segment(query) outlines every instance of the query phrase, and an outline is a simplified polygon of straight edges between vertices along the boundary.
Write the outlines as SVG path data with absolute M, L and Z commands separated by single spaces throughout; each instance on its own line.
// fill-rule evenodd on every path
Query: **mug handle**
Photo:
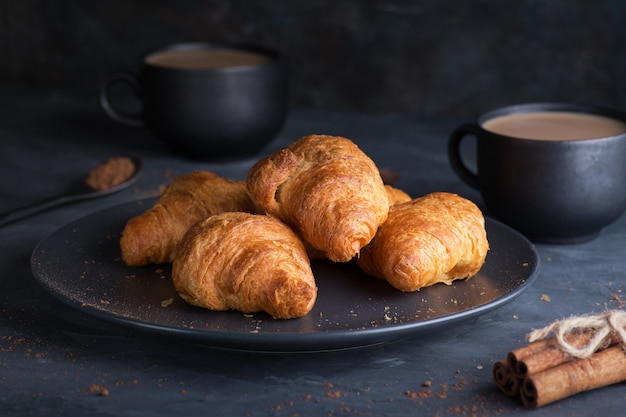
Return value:
M 478 174 L 471 171 L 464 162 L 461 155 L 460 148 L 461 141 L 468 135 L 478 136 L 479 132 L 479 127 L 475 124 L 464 124 L 455 129 L 450 136 L 448 143 L 448 158 L 454 172 L 466 185 L 476 189 L 480 189 L 480 186 Z
M 127 126 L 140 128 L 145 126 L 145 122 L 140 114 L 134 114 L 122 113 L 115 109 L 109 97 L 110 90 L 112 86 L 118 83 L 121 83 L 129 85 L 136 96 L 140 98 L 140 86 L 137 76 L 127 71 L 120 71 L 109 75 L 102 85 L 100 92 L 100 104 L 103 110 L 110 118 L 119 123 Z

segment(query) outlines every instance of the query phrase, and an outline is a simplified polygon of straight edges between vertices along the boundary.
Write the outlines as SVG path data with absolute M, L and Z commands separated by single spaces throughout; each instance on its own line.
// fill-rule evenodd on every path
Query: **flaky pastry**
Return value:
M 385 190 L 386 190 L 390 205 L 411 201 L 412 199 L 409 194 L 402 190 L 396 187 L 389 185 L 385 185 Z
M 256 213 L 261 209 L 256 206 L 248 193 L 245 182 L 228 180 L 208 171 L 196 171 L 186 175 L 177 177 L 169 184 L 155 204 L 145 212 L 130 219 L 125 226 L 120 241 L 123 262 L 130 266 L 167 263 L 172 261 L 175 248 L 187 230 L 197 222 L 211 215 L 231 211 L 240 211 Z
M 374 162 L 350 140 L 343 137 L 320 135 L 310 135 L 301 138 L 287 147 L 257 162 L 248 173 L 247 185 L 253 199 L 270 214 L 280 219 L 294 229 L 312 248 L 325 254 L 328 259 L 338 262 L 346 262 L 352 259 L 374 236 L 378 228 L 388 216 L 389 202 L 380 174 Z
M 277 219 L 270 216 L 231 212 L 212 216 L 196 224 L 186 233 L 177 250 L 172 266 L 172 277 L 174 285 L 180 296 L 190 304 L 218 311 L 235 310 L 250 313 L 264 311 L 276 318 L 285 319 L 304 316 L 310 311 L 316 301 L 317 289 L 306 251 L 301 241 L 291 229 Z
M 373 240 L 364 248 L 356 262 L 363 271 L 369 275 L 384 279 L 400 291 L 412 291 L 441 282 L 447 284 L 457 279 L 469 278 L 475 275 L 483 265 L 489 248 L 482 212 L 474 203 L 455 194 L 442 192 L 437 192 L 403 203 L 392 205 L 387 220 L 379 229 Z

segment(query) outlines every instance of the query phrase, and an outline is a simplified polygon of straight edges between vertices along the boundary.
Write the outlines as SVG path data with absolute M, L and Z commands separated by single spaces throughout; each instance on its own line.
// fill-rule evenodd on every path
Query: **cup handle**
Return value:
M 102 85 L 100 92 L 100 104 L 103 110 L 110 118 L 119 123 L 127 126 L 140 128 L 145 126 L 145 122 L 140 114 L 133 114 L 123 113 L 114 108 L 109 96 L 110 90 L 114 84 L 122 83 L 129 85 L 136 96 L 140 98 L 140 87 L 138 79 L 134 74 L 124 71 L 120 71 L 109 75 Z
M 471 171 L 464 162 L 460 150 L 460 145 L 462 140 L 469 135 L 477 136 L 479 133 L 479 127 L 475 124 L 464 124 L 455 129 L 450 136 L 448 143 L 448 158 L 452 168 L 456 175 L 467 185 L 476 189 L 480 189 L 480 186 L 478 174 Z

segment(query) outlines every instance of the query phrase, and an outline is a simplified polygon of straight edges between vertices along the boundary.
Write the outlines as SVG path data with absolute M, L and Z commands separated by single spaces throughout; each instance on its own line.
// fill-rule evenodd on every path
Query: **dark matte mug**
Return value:
M 150 54 L 144 58 L 139 74 L 123 71 L 111 74 L 101 86 L 100 103 L 105 113 L 114 120 L 127 126 L 148 128 L 176 151 L 189 158 L 201 160 L 218 160 L 243 158 L 255 155 L 279 133 L 287 116 L 288 99 L 288 75 L 285 61 L 276 52 L 256 47 L 201 43 L 189 43 L 170 46 Z M 121 84 L 129 85 L 139 98 L 143 108 L 141 114 L 129 115 L 116 109 L 111 98 L 113 85 Z
M 468 185 L 479 190 L 489 210 L 499 219 L 520 231 L 533 241 L 551 243 L 570 243 L 590 240 L 596 237 L 601 230 L 621 216 L 626 208 L 626 114 L 598 106 L 564 103 L 530 103 L 506 107 L 491 111 L 478 118 L 477 122 L 461 125 L 450 136 L 448 146 L 449 161 L 456 175 Z M 463 158 L 460 144 L 468 135 L 476 138 L 476 169 L 470 168 Z M 539 137 L 533 137 L 529 129 L 537 127 Z M 548 132 L 556 137 L 547 138 Z

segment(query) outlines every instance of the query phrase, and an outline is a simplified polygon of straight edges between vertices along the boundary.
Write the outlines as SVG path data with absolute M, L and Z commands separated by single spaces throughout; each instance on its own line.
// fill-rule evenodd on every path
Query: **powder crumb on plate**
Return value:
M 173 303 L 174 299 L 175 298 L 171 298 L 161 301 L 161 307 L 167 307 Z
M 551 301 L 548 295 L 546 294 L 542 294 L 540 298 L 540 300 L 545 302 L 549 302 Z
M 109 390 L 103 386 L 98 384 L 93 384 L 88 387 L 89 392 L 95 395 L 104 396 L 109 396 L 110 394 Z
M 425 390 L 417 391 L 413 391 L 407 390 L 404 394 L 410 399 L 421 399 L 428 398 L 432 396 L 432 392 L 427 389 L 423 389 Z

